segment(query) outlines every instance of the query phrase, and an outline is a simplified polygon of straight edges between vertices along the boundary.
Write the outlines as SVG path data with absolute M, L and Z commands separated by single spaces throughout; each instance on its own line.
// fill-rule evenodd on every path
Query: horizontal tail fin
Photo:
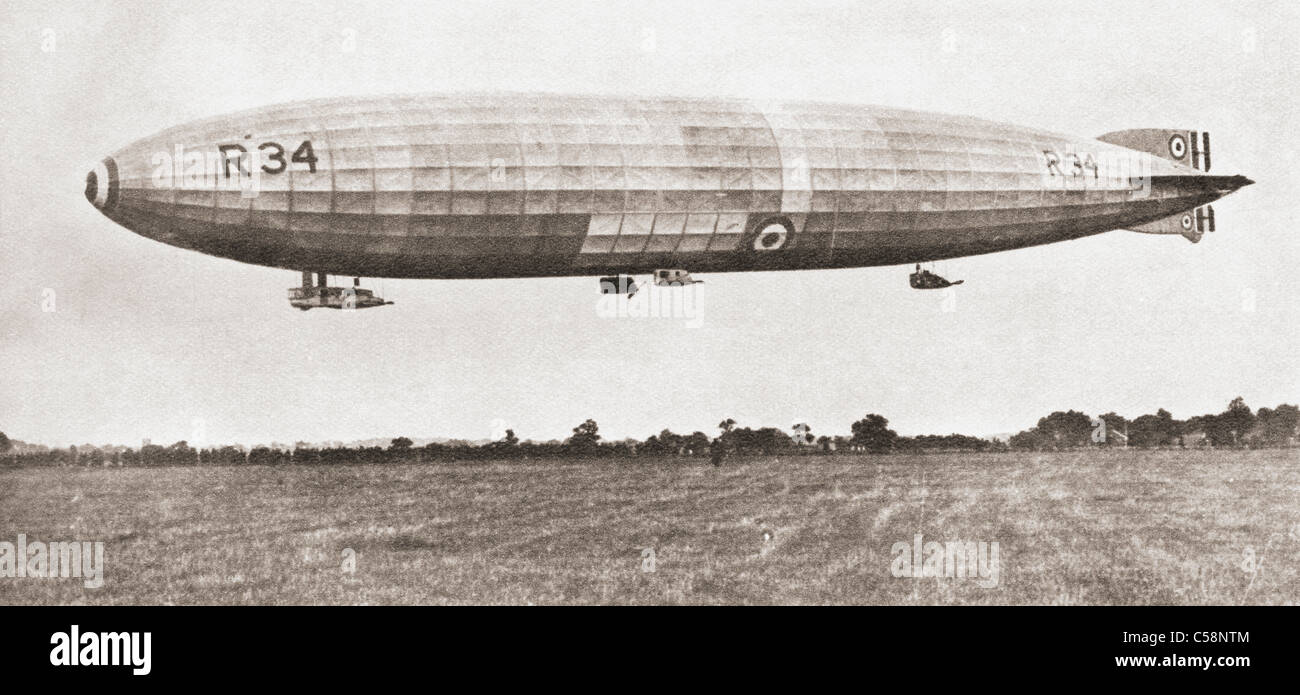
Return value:
M 1158 157 L 1204 171 L 1209 173 L 1211 165 L 1209 133 L 1183 129 L 1131 129 L 1107 133 L 1098 137 L 1100 141 L 1151 154 Z

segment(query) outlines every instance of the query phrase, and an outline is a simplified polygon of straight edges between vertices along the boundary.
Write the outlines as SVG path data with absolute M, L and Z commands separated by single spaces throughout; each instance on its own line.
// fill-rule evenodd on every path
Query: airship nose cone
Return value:
M 85 196 L 88 201 L 103 212 L 108 213 L 116 206 L 119 190 L 118 171 L 116 163 L 112 156 L 103 160 L 86 175 Z
M 92 170 L 86 174 L 85 196 L 88 201 L 94 204 L 98 193 L 98 177 L 94 170 Z

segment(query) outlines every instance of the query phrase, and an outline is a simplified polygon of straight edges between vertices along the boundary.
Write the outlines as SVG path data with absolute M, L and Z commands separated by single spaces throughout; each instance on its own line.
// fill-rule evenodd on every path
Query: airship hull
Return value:
M 414 278 L 525 277 L 647 273 L 659 268 L 689 268 L 693 273 L 892 265 L 984 253 L 1071 239 L 1168 217 L 1223 195 L 1223 178 L 1109 143 L 971 118 L 857 105 L 774 103 L 716 99 L 655 99 L 537 95 L 430 95 L 322 100 L 257 109 L 180 126 L 138 142 L 107 158 L 86 194 L 104 214 L 135 232 L 173 245 L 254 264 L 342 275 Z

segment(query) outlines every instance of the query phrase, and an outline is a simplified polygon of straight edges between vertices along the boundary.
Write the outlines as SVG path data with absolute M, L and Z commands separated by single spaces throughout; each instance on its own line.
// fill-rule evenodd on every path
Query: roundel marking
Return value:
M 1178 160 L 1182 160 L 1185 156 L 1187 152 L 1187 143 L 1185 137 L 1180 134 L 1175 134 L 1170 137 L 1168 144 L 1168 148 L 1171 155 Z
M 761 252 L 778 250 L 784 247 L 790 236 L 792 229 L 792 224 L 786 218 L 773 218 L 764 221 L 758 225 L 758 231 L 753 243 L 753 249 Z
M 1180 221 L 1182 228 L 1189 231 L 1193 228 L 1193 217 L 1189 214 L 1184 214 Z

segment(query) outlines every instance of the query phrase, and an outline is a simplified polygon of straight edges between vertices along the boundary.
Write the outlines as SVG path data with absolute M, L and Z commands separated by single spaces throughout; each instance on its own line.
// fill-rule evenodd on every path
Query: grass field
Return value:
M 105 543 L 104 585 L 88 590 L 79 579 L 0 578 L 0 604 L 706 603 L 1013 604 L 1288 604 L 1300 602 L 1300 451 L 1268 451 L 1111 451 L 1046 454 L 985 454 L 732 460 L 719 469 L 700 461 L 475 463 L 419 466 L 255 467 L 135 469 L 20 469 L 0 472 L 0 541 L 93 540 Z M 917 532 L 926 540 L 999 543 L 998 585 L 986 589 L 976 579 L 895 577 L 893 544 L 911 544 Z

